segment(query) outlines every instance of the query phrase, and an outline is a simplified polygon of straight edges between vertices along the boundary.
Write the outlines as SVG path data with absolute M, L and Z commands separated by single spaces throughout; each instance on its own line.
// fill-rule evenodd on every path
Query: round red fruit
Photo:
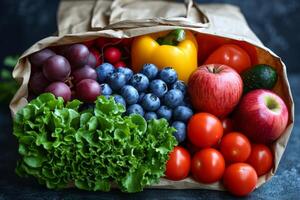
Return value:
M 191 167 L 191 171 L 194 178 L 198 181 L 204 183 L 212 183 L 217 181 L 221 179 L 223 175 L 225 168 L 225 162 L 223 157 L 221 153 L 215 149 L 211 148 L 207 148 L 200 151 L 195 154 L 192 159 Z
M 105 60 L 113 64 L 118 63 L 116 62 L 120 61 L 121 57 L 121 52 L 118 48 L 114 47 L 109 47 L 107 48 L 106 48 L 104 52 L 104 56 Z
M 257 183 L 257 179 L 258 179 L 257 175 L 253 167 L 252 168 L 249 164 L 243 163 L 235 163 L 226 168 L 225 172 L 224 173 L 223 180 L 225 188 L 231 193 L 237 196 L 245 196 L 252 192 L 254 190 Z
M 189 152 L 185 149 L 182 147 L 178 146 L 174 148 L 174 150 L 170 153 L 169 158 L 169 159 L 166 165 L 166 170 L 165 174 L 167 179 L 173 180 L 176 181 L 181 180 L 187 177 L 189 173 L 190 169 L 191 160 Z
M 247 160 L 250 155 L 251 151 L 251 146 L 250 142 L 246 136 L 238 132 L 233 132 L 226 134 L 222 139 L 220 145 L 220 150 L 226 161 L 228 163 L 243 162 Z
M 90 79 L 82 79 L 76 86 L 76 94 L 77 98 L 85 102 L 91 103 L 95 101 L 100 94 L 101 88 L 97 81 Z
M 261 144 L 252 144 L 252 148 L 251 153 L 247 161 L 256 171 L 258 176 L 264 175 L 265 174 L 270 171 L 273 165 L 273 155 L 269 147 L 265 145 Z
M 208 113 L 197 113 L 190 118 L 187 128 L 188 139 L 197 147 L 202 148 L 211 147 L 217 144 L 221 138 L 223 134 L 223 128 L 221 123 L 219 119 L 213 115 Z
M 124 61 L 120 61 L 118 62 L 114 65 L 116 69 L 117 68 L 122 67 L 126 67 L 126 63 L 122 62 Z

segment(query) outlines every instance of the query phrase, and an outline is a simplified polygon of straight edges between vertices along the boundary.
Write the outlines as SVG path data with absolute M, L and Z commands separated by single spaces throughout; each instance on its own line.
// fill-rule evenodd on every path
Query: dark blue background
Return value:
M 300 103 L 300 73 L 300 66 L 298 66 L 300 38 L 300 0 L 202 0 L 198 2 L 222 2 L 231 3 L 240 6 L 250 26 L 266 46 L 282 57 L 287 66 L 289 74 L 289 78 L 296 103 L 296 117 L 295 126 L 287 148 L 276 174 L 272 180 L 251 194 L 248 199 L 299 199 L 300 193 L 300 166 L 299 162 L 300 150 L 300 123 L 299 116 L 300 110 L 297 106 L 298 102 Z M 198 190 L 146 190 L 142 193 L 127 195 L 115 190 L 109 193 L 93 192 L 86 192 L 73 189 L 69 190 L 57 191 L 49 190 L 42 186 L 31 180 L 18 178 L 14 172 L 17 156 L 17 144 L 11 132 L 11 121 L 8 108 L 0 105 L 0 196 L 0 200 L 5 199 L 79 199 L 88 198 L 119 199 L 124 198 L 129 199 L 232 199 L 233 197 L 227 193 L 214 191 Z M 20 54 L 34 43 L 39 40 L 50 35 L 56 31 L 56 13 L 58 5 L 58 0 L 0 0 L 0 62 L 5 55 Z

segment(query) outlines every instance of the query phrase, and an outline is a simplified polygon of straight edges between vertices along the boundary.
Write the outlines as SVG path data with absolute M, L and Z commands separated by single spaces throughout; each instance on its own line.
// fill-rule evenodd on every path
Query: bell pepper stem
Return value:
M 183 41 L 184 39 L 185 41 L 185 31 L 182 29 L 176 29 L 172 31 L 165 36 L 163 37 L 159 37 L 156 41 L 161 45 L 168 45 L 177 46 L 179 42 Z

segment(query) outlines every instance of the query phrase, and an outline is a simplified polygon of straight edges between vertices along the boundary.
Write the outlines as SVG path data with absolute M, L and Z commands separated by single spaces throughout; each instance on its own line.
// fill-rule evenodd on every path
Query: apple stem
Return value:
M 222 70 L 221 67 L 207 66 L 207 70 L 211 73 L 216 74 L 220 72 Z

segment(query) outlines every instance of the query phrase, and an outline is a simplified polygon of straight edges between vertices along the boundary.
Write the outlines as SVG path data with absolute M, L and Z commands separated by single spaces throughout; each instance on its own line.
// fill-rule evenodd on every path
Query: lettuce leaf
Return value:
M 124 116 L 125 110 L 124 106 L 115 102 L 113 98 L 107 99 L 103 96 L 98 98 L 95 103 L 95 108 L 79 112 L 81 103 L 77 99 L 65 105 L 62 98 L 56 98 L 51 94 L 47 93 L 41 95 L 18 112 L 14 122 L 14 134 L 17 138 L 19 143 L 19 152 L 21 156 L 16 169 L 18 175 L 27 177 L 32 175 L 41 183 L 52 189 L 66 188 L 72 185 L 80 189 L 95 191 L 109 191 L 112 184 L 117 184 L 123 192 L 137 192 L 142 191 L 144 187 L 158 182 L 160 177 L 163 176 L 169 153 L 177 143 L 173 135 L 175 129 L 169 126 L 168 122 L 164 119 L 152 120 L 147 123 L 143 117 L 139 115 Z

